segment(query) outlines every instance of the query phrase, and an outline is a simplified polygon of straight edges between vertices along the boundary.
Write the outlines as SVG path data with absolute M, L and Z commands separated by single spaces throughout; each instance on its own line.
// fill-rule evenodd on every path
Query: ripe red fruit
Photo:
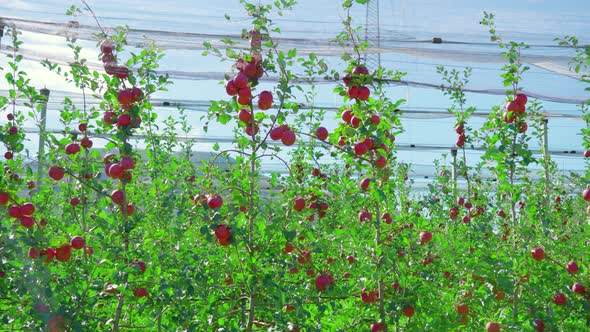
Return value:
M 295 201 L 294 208 L 294 210 L 299 211 L 303 210 L 305 207 L 305 199 L 301 198 L 297 198 Z
M 45 260 L 46 264 L 47 263 L 51 262 L 56 255 L 56 249 L 54 248 L 47 248 L 49 249 L 44 249 L 39 252 L 39 255 L 42 256 L 47 256 Z
M 265 110 L 269 109 L 272 105 L 273 99 L 272 93 L 268 91 L 263 91 L 259 94 L 258 105 L 261 110 Z
M 372 219 L 372 214 L 366 211 L 363 211 L 358 214 L 358 218 L 360 222 L 367 221 L 371 221 Z
M 137 87 L 133 87 L 132 89 L 131 87 L 131 93 L 133 98 L 135 102 L 140 101 L 143 97 L 143 91 Z
M 258 134 L 259 131 L 259 127 L 257 123 L 255 122 L 251 122 L 246 126 L 245 131 L 248 136 L 250 136 Z
M 415 311 L 413 306 L 410 305 L 402 309 L 402 313 L 409 318 L 410 318 L 414 315 Z
M 18 128 L 14 126 L 11 126 L 9 129 L 8 133 L 10 134 L 8 135 L 13 135 L 17 134 L 18 130 Z
M 78 205 L 80 201 L 79 200 L 77 197 L 75 197 L 70 200 L 70 205 L 74 206 L 74 207 Z
M 28 256 L 32 259 L 38 259 L 40 257 L 40 253 L 34 248 L 30 248 L 28 252 Z
M 526 122 L 525 122 L 520 126 L 519 131 L 519 133 L 523 133 L 527 131 L 528 130 L 528 126 Z
M 424 244 L 430 242 L 432 239 L 432 233 L 428 231 L 424 232 L 421 232 L 419 235 L 420 240 L 420 244 Z
M 0 205 L 6 205 L 8 202 L 10 198 L 10 195 L 8 193 L 4 192 L 0 192 Z
M 218 240 L 227 240 L 229 239 L 231 235 L 230 228 L 225 225 L 221 224 L 222 225 L 218 225 L 214 232 Z
M 111 177 L 116 179 L 120 179 L 122 176 L 123 172 L 123 168 L 118 164 L 112 164 L 108 169 L 107 175 Z
M 458 197 L 457 200 L 457 204 L 461 206 L 463 206 L 465 202 L 465 199 L 462 197 Z
M 568 271 L 568 272 L 573 274 L 574 273 L 578 272 L 579 268 L 576 262 L 572 260 L 567 264 L 566 268 Z
M 585 150 L 583 154 L 585 158 L 586 158 L 590 157 L 590 150 Z
M 512 123 L 516 119 L 516 115 L 515 112 L 510 112 L 506 111 L 508 112 L 504 112 L 503 119 L 505 123 Z
M 334 280 L 332 276 L 323 274 L 321 274 L 316 277 L 315 281 L 315 285 L 318 291 L 325 291 L 328 286 L 330 286 L 334 285 Z
M 502 210 L 501 209 L 498 213 L 498 217 L 499 216 L 504 219 L 507 217 L 506 213 Z
M 29 216 L 22 216 L 20 219 L 20 223 L 23 227 L 28 228 L 29 228 L 33 227 L 35 223 L 35 219 L 33 217 Z
M 233 96 L 237 94 L 239 89 L 236 87 L 233 81 L 228 81 L 226 85 L 226 92 L 228 95 Z
M 81 146 L 87 149 L 90 149 L 93 145 L 93 141 L 86 136 L 81 139 L 80 144 Z
M 524 94 L 521 93 L 517 94 L 515 100 L 513 100 L 522 106 L 525 106 L 528 100 L 527 96 Z
M 359 95 L 359 89 L 355 86 L 349 87 L 347 94 L 350 99 L 356 99 Z
M 544 322 L 540 319 L 536 319 L 535 322 L 535 327 L 536 331 L 543 331 L 545 330 L 545 326 Z
M 368 87 L 364 86 L 363 86 L 359 89 L 358 94 L 358 99 L 362 101 L 366 101 L 369 98 L 370 94 L 370 90 Z
M 363 65 L 358 65 L 360 66 L 356 66 L 352 71 L 352 74 L 357 75 L 368 75 L 369 73 L 368 69 Z
M 117 97 L 117 99 L 121 105 L 128 105 L 132 103 L 133 103 L 134 99 L 132 92 L 128 89 L 126 89 L 118 92 Z
M 392 224 L 393 221 L 389 213 L 384 213 L 381 217 L 381 219 L 385 221 L 385 223 L 390 224 Z
M 460 315 L 467 315 L 469 313 L 469 309 L 467 305 L 464 303 L 462 303 L 456 306 L 456 312 Z
M 245 123 L 249 123 L 252 118 L 252 116 L 250 112 L 245 109 L 241 109 L 239 112 L 238 116 L 239 120 Z
M 147 289 L 145 288 L 139 288 L 135 290 L 134 289 L 133 295 L 136 297 L 147 297 L 148 295 Z
M 543 249 L 541 248 L 536 248 L 531 251 L 531 254 L 534 260 L 539 261 L 544 259 L 545 255 L 545 253 Z
M 328 135 L 329 134 L 327 129 L 324 127 L 318 127 L 316 130 L 316 137 L 321 140 L 324 141 L 327 139 Z
M 236 74 L 233 79 L 233 84 L 234 84 L 236 88 L 240 89 L 244 88 L 248 86 L 248 78 L 245 74 L 240 72 L 241 73 Z
M 24 204 L 20 207 L 22 215 L 32 215 L 35 211 L 35 207 L 33 203 L 28 202 Z
M 355 154 L 358 156 L 362 155 L 366 153 L 368 149 L 365 143 L 364 142 L 360 142 L 360 143 L 355 144 L 354 149 Z
M 113 41 L 106 39 L 101 42 L 100 47 L 101 52 L 105 54 L 109 54 L 113 52 L 114 48 L 114 44 Z
M 372 115 L 370 118 L 370 122 L 375 125 L 379 125 L 380 121 L 380 117 L 377 115 Z
M 122 114 L 118 116 L 116 122 L 118 128 L 128 126 L 131 122 L 131 118 L 129 114 Z
M 282 127 L 280 126 L 272 128 L 269 135 L 272 140 L 278 140 L 282 139 L 283 135 L 284 132 Z
M 380 156 L 375 162 L 375 166 L 378 168 L 384 168 L 387 164 L 387 160 L 382 156 Z
M 85 239 L 81 236 L 75 236 L 71 239 L 70 243 L 71 247 L 75 249 L 80 249 L 84 248 L 85 244 Z
M 12 205 L 9 209 L 8 211 L 8 215 L 13 218 L 19 218 L 23 216 L 20 206 Z
M 207 200 L 207 204 L 210 209 L 216 209 L 222 206 L 223 205 L 223 201 L 221 197 L 218 195 L 210 195 Z
M 525 108 L 524 105 L 522 105 L 515 101 L 512 101 L 507 104 L 506 109 L 507 112 L 513 112 L 514 114 L 519 113 L 517 114 L 521 114 L 525 112 Z
M 565 305 L 567 302 L 567 297 L 562 293 L 558 293 L 554 295 L 553 300 L 553 301 L 556 305 L 561 306 Z
M 122 205 L 125 197 L 124 193 L 120 190 L 114 190 L 111 194 L 111 198 L 112 202 L 118 205 Z
M 130 203 L 128 203 L 125 210 L 124 208 L 123 210 L 123 206 L 121 206 L 121 212 L 124 213 L 126 212 L 127 216 L 131 216 L 133 215 L 135 211 L 135 207 Z
M 56 259 L 62 262 L 66 262 L 70 259 L 71 255 L 71 246 L 68 244 L 66 244 L 56 249 Z
M 309 251 L 305 250 L 301 250 L 301 255 L 297 257 L 298 263 L 299 263 L 303 265 L 308 263 L 311 262 L 311 254 Z
M 383 324 L 379 323 L 375 323 L 371 325 L 371 332 L 384 331 L 385 329 Z
M 56 166 L 51 166 L 48 173 L 51 178 L 56 181 L 57 181 L 61 180 L 64 176 L 65 175 L 65 171 L 63 168 Z
M 586 290 L 584 286 L 578 283 L 575 283 L 571 288 L 573 292 L 578 294 L 582 294 L 586 293 Z
M 116 118 L 116 113 L 112 111 L 106 111 L 103 117 L 103 121 L 107 124 L 111 125 L 116 123 L 117 117 Z
M 462 133 L 461 135 L 459 135 L 456 141 L 457 148 L 458 147 L 463 147 L 465 142 L 466 138 Z
M 499 332 L 500 330 L 500 324 L 495 322 L 488 322 L 486 325 L 486 332 Z
M 365 178 L 361 180 L 359 184 L 360 189 L 365 190 L 369 187 L 371 181 L 370 178 Z
M 351 120 L 353 115 L 351 110 L 350 110 L 346 109 L 348 110 L 343 111 L 341 117 L 344 122 L 349 123 L 350 123 Z
M 55 316 L 48 320 L 46 324 L 47 330 L 50 332 L 64 332 L 66 327 L 65 320 L 63 316 Z
M 582 194 L 585 201 L 590 201 L 590 189 L 588 188 L 584 189 L 584 190 Z
M 295 143 L 295 139 L 296 139 L 295 133 L 290 130 L 286 130 L 288 131 L 284 131 L 281 140 L 284 145 L 289 146 L 293 145 Z
M 9 151 L 5 152 L 4 156 L 6 160 L 9 160 L 13 158 L 13 153 Z
M 131 157 L 125 156 L 121 158 L 120 163 L 121 166 L 123 170 L 127 170 L 134 169 L 135 165 L 135 160 Z
M 456 127 L 455 128 L 456 133 L 459 135 L 465 134 L 464 133 L 464 126 L 465 125 L 461 124 Z
M 134 268 L 136 265 L 139 269 L 141 274 L 144 274 L 146 270 L 146 263 L 142 261 L 136 261 L 131 264 Z

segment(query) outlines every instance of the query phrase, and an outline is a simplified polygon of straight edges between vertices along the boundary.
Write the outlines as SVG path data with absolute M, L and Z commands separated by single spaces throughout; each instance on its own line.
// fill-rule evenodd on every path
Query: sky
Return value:
M 505 40 L 522 41 L 534 46 L 522 53 L 544 68 L 533 65 L 522 83 L 526 90 L 547 96 L 586 99 L 590 97 L 583 84 L 573 78 L 546 70 L 547 67 L 567 69 L 567 59 L 573 55 L 572 50 L 550 47 L 556 45 L 555 38 L 570 35 L 576 35 L 582 43 L 590 43 L 590 1 L 512 0 L 478 1 L 453 0 L 379 0 L 381 45 L 391 51 L 382 55 L 382 66 L 407 72 L 405 79 L 411 81 L 440 84 L 442 79 L 436 72 L 437 64 L 461 70 L 468 66 L 473 68 L 473 75 L 468 87 L 475 89 L 502 89 L 500 63 L 500 51 L 496 46 L 490 44 L 487 29 L 479 23 L 485 11 L 495 13 L 497 29 Z M 248 28 L 249 22 L 238 0 L 199 1 L 191 0 L 174 1 L 130 0 L 122 2 L 107 0 L 97 1 L 87 1 L 96 13 L 102 25 L 108 27 L 127 24 L 130 28 L 211 34 L 215 35 L 238 34 L 242 28 Z M 297 45 L 300 51 L 314 50 L 313 42 L 322 42 L 333 38 L 342 28 L 341 21 L 344 14 L 337 0 L 299 0 L 295 10 L 273 20 L 282 29 L 284 37 L 300 38 L 311 43 Z M 81 7 L 80 1 L 46 0 L 3 0 L 0 4 L 0 17 L 64 23 L 72 19 L 63 14 L 72 3 Z M 428 118 L 404 119 L 405 132 L 399 136 L 397 142 L 404 144 L 453 146 L 456 138 L 451 119 Z M 578 134 L 583 123 L 578 119 L 551 118 L 549 136 L 550 150 L 577 150 L 576 157 L 558 158 L 562 169 L 583 169 L 585 165 L 579 156 L 582 151 L 581 138 Z M 199 50 L 175 49 L 168 51 L 162 63 L 162 69 L 195 72 L 228 72 L 230 65 L 212 58 L 203 58 Z M 437 89 L 399 86 L 388 89 L 391 99 L 407 99 L 402 108 L 445 112 L 450 103 Z M 177 80 L 169 92 L 160 94 L 161 98 L 205 100 L 226 98 L 223 87 L 213 80 Z M 57 59 L 67 59 L 71 56 L 63 38 L 35 33 L 24 33 L 23 38 L 27 50 L 48 54 Z M 26 61 L 26 70 L 39 87 L 45 86 L 51 90 L 79 92 L 36 63 Z M 505 97 L 498 95 L 468 94 L 468 103 L 483 112 L 503 103 Z M 400 157 L 418 165 L 431 165 L 434 158 L 440 158 L 441 151 L 401 151 Z M 321 85 L 316 104 L 338 107 L 341 102 L 332 92 L 334 85 Z M 574 104 L 543 102 L 545 109 L 552 113 L 580 116 L 579 108 Z M 96 42 L 82 42 L 84 56 L 93 61 L 97 58 Z M 435 45 L 416 41 L 431 40 L 435 36 L 447 41 L 480 43 L 476 45 L 462 44 Z M 352 14 L 357 24 L 365 24 L 365 11 L 363 7 L 354 6 Z M 194 125 L 192 135 L 202 135 L 200 118 L 201 112 L 190 117 Z M 90 16 L 84 15 L 77 18 L 82 24 L 95 25 Z M 328 62 L 335 68 L 343 66 L 338 57 L 329 57 Z M 229 137 L 231 131 L 218 128 L 219 136 Z M 482 118 L 474 118 L 471 125 L 476 128 L 482 124 Z M 59 123 L 55 119 L 49 121 L 49 128 L 59 128 Z M 335 120 L 326 120 L 326 126 L 330 129 L 336 125 Z M 211 144 L 198 144 L 197 149 L 210 149 Z M 170 110 L 160 110 L 164 114 L 176 114 Z M 223 18 L 224 14 L 230 15 L 230 23 Z M 0 54 L 0 66 L 6 62 Z M 56 108 L 48 111 L 56 117 Z M 7 89 L 2 81 L 0 89 Z

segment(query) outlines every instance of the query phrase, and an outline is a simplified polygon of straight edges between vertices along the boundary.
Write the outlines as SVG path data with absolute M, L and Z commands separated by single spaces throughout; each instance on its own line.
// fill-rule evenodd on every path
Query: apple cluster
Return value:
M 358 66 L 353 69 L 351 73 L 346 74 L 343 79 L 344 83 L 347 88 L 347 96 L 351 99 L 356 99 L 361 101 L 365 101 L 369 99 L 370 93 L 370 89 L 366 86 L 362 85 L 362 78 L 367 77 L 369 73 L 368 69 L 364 66 Z
M 15 117 L 13 113 L 7 113 L 7 120 L 10 121 L 4 128 L 6 128 L 6 135 L 4 135 L 3 140 L 6 143 L 8 151 L 4 153 L 5 160 L 9 160 L 13 158 L 13 153 L 16 149 L 16 145 L 18 144 L 19 140 L 19 131 L 17 125 L 16 127 L 16 122 Z
M 127 79 L 129 72 L 127 67 L 122 65 L 118 65 L 116 57 L 113 53 L 115 49 L 115 45 L 113 41 L 108 39 L 106 39 L 101 42 L 100 47 L 101 53 L 101 59 L 103 63 L 105 71 L 109 75 L 118 77 L 120 79 Z
M 528 128 L 527 124 L 523 118 L 526 111 L 526 104 L 528 100 L 527 96 L 519 92 L 514 99 L 506 104 L 505 111 L 503 114 L 503 118 L 504 122 L 508 124 L 516 122 L 518 129 L 520 133 L 524 133 Z
M 33 203 L 28 202 L 21 205 L 14 204 L 9 207 L 8 212 L 9 217 L 19 220 L 21 226 L 27 228 L 32 228 L 35 224 L 35 220 L 33 216 L 32 216 L 35 211 L 35 207 Z M 10 195 L 6 192 L 0 192 L 0 205 L 7 205 L 10 200 Z
M 75 236 L 69 241 L 71 242 L 56 248 L 50 248 L 39 250 L 34 248 L 30 248 L 28 254 L 31 259 L 39 259 L 43 257 L 45 258 L 45 263 L 51 262 L 54 258 L 61 262 L 67 262 L 71 257 L 72 253 L 72 249 L 80 250 L 86 248 L 86 254 L 92 254 L 93 252 L 92 247 L 86 247 L 85 239 L 80 236 Z

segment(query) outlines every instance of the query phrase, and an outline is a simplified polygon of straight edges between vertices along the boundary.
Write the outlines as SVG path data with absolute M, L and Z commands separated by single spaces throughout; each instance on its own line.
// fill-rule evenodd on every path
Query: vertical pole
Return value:
M 550 181 L 549 162 L 550 156 L 549 152 L 548 133 L 548 119 L 544 118 L 542 121 L 543 139 L 543 153 L 545 173 L 545 192 L 546 206 L 549 207 L 550 201 L 550 191 L 549 193 L 550 185 Z
M 4 35 L 4 31 L 5 27 L 4 25 L 0 25 L 0 49 L 2 44 L 1 42 L 1 38 L 2 39 Z
M 453 192 L 456 193 L 457 187 L 457 152 L 458 152 L 456 148 L 451 148 L 452 164 L 452 176 L 453 188 Z
M 38 160 L 38 164 L 37 171 L 38 171 L 37 178 L 37 189 L 43 173 L 44 155 L 44 149 L 46 130 L 47 105 L 50 92 L 51 91 L 45 88 L 40 90 L 41 94 L 45 97 L 42 102 L 40 123 L 39 132 Z

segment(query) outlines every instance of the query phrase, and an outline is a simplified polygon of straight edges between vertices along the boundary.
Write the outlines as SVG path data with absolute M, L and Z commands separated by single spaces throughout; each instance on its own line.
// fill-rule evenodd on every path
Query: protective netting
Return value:
M 224 79 L 226 74 L 222 72 L 198 72 L 171 70 L 158 70 L 153 72 L 159 75 L 168 75 L 171 79 L 192 80 L 212 80 L 219 81 Z M 73 57 L 65 58 L 63 56 L 57 57 L 48 52 L 42 52 L 22 47 L 18 51 L 25 59 L 40 62 L 46 60 L 56 64 L 68 66 L 73 63 Z M 587 102 L 588 96 L 572 97 L 554 96 L 532 91 L 524 90 L 524 93 L 533 98 L 552 102 L 579 105 Z M 390 84 L 422 88 L 439 89 L 441 83 L 435 83 L 406 80 L 394 81 L 388 80 Z M 305 84 L 312 80 L 317 84 L 333 84 L 337 81 L 323 77 L 300 77 L 292 83 Z M 464 91 L 473 93 L 495 95 L 506 95 L 506 89 L 484 88 L 477 89 L 471 88 L 465 88 Z M 103 65 L 98 62 L 87 61 L 85 65 L 92 69 L 103 71 Z M 11 54 L 13 51 L 8 47 L 4 45 L 0 47 L 0 53 L 5 54 Z M 275 76 L 265 77 L 265 82 L 278 82 L 279 78 Z

